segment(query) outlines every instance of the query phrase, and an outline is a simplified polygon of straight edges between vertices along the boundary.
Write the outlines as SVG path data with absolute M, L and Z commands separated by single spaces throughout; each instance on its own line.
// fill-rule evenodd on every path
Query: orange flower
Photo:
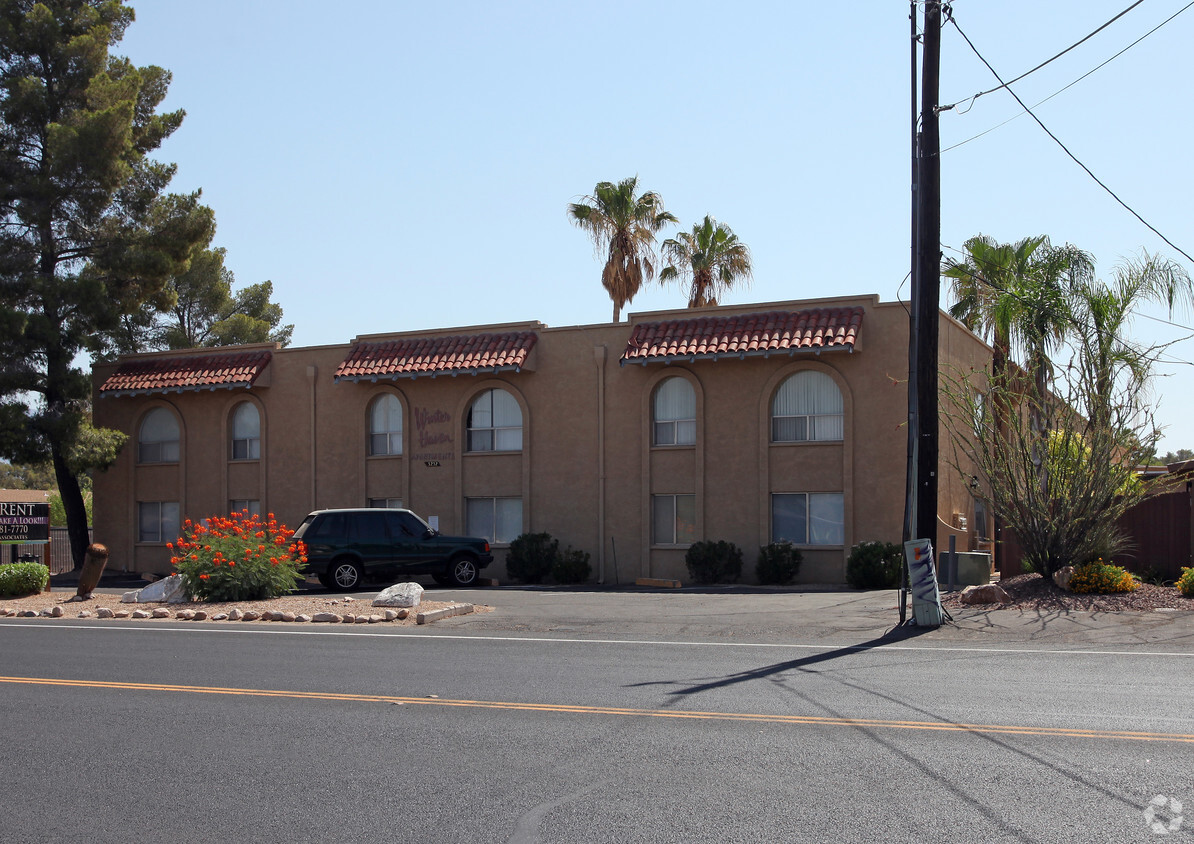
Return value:
M 235 561 L 230 560 L 229 559 L 228 564 L 230 567 L 234 567 L 236 565 Z
M 206 574 L 200 574 L 199 577 L 204 580 L 209 579 L 209 575 L 205 573 Z

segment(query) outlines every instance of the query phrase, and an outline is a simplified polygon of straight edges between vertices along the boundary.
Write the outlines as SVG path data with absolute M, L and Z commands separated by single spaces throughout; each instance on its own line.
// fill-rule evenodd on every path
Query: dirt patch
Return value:
M 961 605 L 958 592 L 943 596 L 942 603 L 948 608 L 995 608 L 999 607 L 1033 609 L 1048 611 L 1089 611 L 1112 612 L 1128 611 L 1147 612 L 1157 610 L 1194 610 L 1194 599 L 1184 597 L 1176 587 L 1141 584 L 1138 589 L 1130 593 L 1114 594 L 1077 594 L 1060 589 L 1053 581 L 1035 573 L 1028 573 L 1001 580 L 998 584 L 1012 597 L 1012 604 Z

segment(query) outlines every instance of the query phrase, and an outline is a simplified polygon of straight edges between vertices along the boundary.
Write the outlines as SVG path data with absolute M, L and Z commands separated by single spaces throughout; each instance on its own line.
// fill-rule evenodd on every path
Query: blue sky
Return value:
M 179 164 L 173 190 L 202 189 L 239 285 L 271 279 L 298 346 L 343 343 L 360 334 L 533 320 L 557 326 L 608 322 L 612 310 L 591 245 L 565 218 L 565 207 L 601 182 L 636 174 L 688 228 L 708 212 L 729 225 L 753 250 L 755 282 L 723 300 L 730 304 L 876 292 L 885 300 L 908 296 L 910 109 L 908 2 L 864 0 L 854 4 L 795 2 L 474 2 L 333 4 L 303 0 L 132 0 L 138 17 L 115 52 L 174 72 L 166 108 L 185 108 L 188 118 L 157 156 Z M 1088 167 L 1175 244 L 1194 255 L 1188 205 L 1194 177 L 1188 164 L 1194 14 L 1192 8 L 1092 75 L 1040 106 L 1037 115 Z M 1043 233 L 1095 253 L 1101 276 L 1140 250 L 1181 257 L 1107 195 L 1025 115 L 942 155 L 942 240 L 947 256 L 980 231 L 1005 242 Z M 955 0 L 956 22 L 1004 79 L 1011 79 L 1083 37 L 1131 4 L 1131 0 L 1052 0 L 1031 4 Z M 1013 88 L 1030 106 L 1061 89 L 1182 8 L 1188 0 L 1147 0 L 1100 34 Z M 1143 317 L 1134 324 L 1138 338 L 1173 344 L 1157 388 L 1163 450 L 1194 446 L 1194 340 L 1191 331 Z M 941 103 L 957 102 L 998 84 L 953 27 L 943 32 Z M 1003 91 L 941 115 L 943 149 L 993 128 L 1021 110 Z M 653 286 L 634 299 L 629 312 L 684 306 L 680 290 Z M 1189 327 L 1194 314 L 1179 311 L 1173 321 Z

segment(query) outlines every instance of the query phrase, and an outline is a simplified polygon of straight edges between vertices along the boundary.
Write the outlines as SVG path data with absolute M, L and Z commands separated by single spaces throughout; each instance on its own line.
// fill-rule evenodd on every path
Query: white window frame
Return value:
M 181 527 L 179 506 L 179 502 L 159 501 L 140 501 L 138 505 L 138 544 L 163 544 L 174 541 L 178 538 Z
M 841 442 L 844 437 L 844 400 L 839 386 L 828 374 L 815 370 L 802 370 L 791 375 L 781 383 L 771 403 L 771 443 L 812 442 Z M 796 405 L 804 404 L 803 397 L 797 394 L 801 382 L 814 381 L 812 395 L 807 400 L 812 406 L 792 408 L 795 412 L 784 413 L 781 404 Z M 826 393 L 818 396 L 814 388 L 818 385 L 824 389 L 833 386 L 833 398 Z M 791 434 L 781 430 L 786 427 L 793 428 Z
M 655 494 L 651 496 L 651 518 L 652 546 L 688 546 L 697 541 L 696 498 L 695 494 Z M 682 516 L 690 516 L 688 521 L 683 520 Z
M 522 409 L 513 394 L 501 388 L 488 388 L 477 396 L 469 406 L 466 422 L 466 443 L 468 452 L 517 452 L 523 449 L 523 424 Z M 517 412 L 517 424 L 511 424 L 513 420 L 496 418 L 502 410 Z M 509 403 L 505 408 L 495 408 L 495 398 L 498 393 L 508 397 Z
M 696 394 L 692 384 L 685 377 L 672 376 L 663 380 L 656 386 L 652 399 L 652 442 L 654 446 L 673 447 L 683 447 L 696 445 Z
M 148 412 L 142 420 L 138 430 L 138 463 L 148 464 L 161 463 L 180 463 L 180 450 L 181 433 L 177 418 L 165 407 L 155 407 Z M 173 427 L 173 438 L 159 439 L 147 439 L 145 427 L 157 418 L 164 418 L 169 420 Z
M 229 503 L 229 513 L 238 513 L 247 510 L 249 516 L 261 516 L 260 499 L 232 499 Z
M 795 545 L 807 547 L 840 547 L 844 545 L 845 521 L 844 494 L 840 492 L 785 492 L 771 494 L 771 542 L 788 541 Z M 777 499 L 783 497 L 790 497 L 796 499 L 803 499 L 804 515 L 804 527 L 803 536 L 781 536 L 777 529 L 776 509 Z M 828 510 L 832 510 L 834 519 L 826 520 L 825 515 Z
M 402 404 L 395 394 L 387 392 L 378 395 L 369 404 L 367 424 L 368 428 L 368 456 L 400 456 L 403 452 L 403 438 L 404 418 Z M 378 420 L 378 412 L 384 402 L 391 410 L 385 413 L 386 419 Z M 388 427 L 384 426 L 388 421 Z
M 523 532 L 523 502 L 521 497 L 470 497 L 465 499 L 465 507 L 466 535 L 487 539 L 492 545 L 507 545 Z
M 403 502 L 401 498 L 369 498 L 367 506 L 371 508 L 396 509 L 403 509 Z
M 231 422 L 231 459 L 237 461 L 260 460 L 260 446 L 261 416 L 259 408 L 252 401 L 242 401 L 237 404 L 232 413 Z M 241 426 L 243 422 L 241 418 L 242 412 L 247 408 L 252 411 L 256 417 L 255 432 L 251 424 L 248 430 L 242 430 Z

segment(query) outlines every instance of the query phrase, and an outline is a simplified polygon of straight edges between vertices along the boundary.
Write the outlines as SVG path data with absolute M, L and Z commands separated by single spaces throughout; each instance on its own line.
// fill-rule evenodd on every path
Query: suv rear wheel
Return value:
M 330 587 L 338 591 L 349 591 L 359 588 L 363 582 L 363 571 L 359 563 L 350 559 L 342 558 L 332 562 L 328 572 L 328 578 L 330 582 Z
M 460 555 L 451 560 L 447 573 L 447 578 L 452 585 L 463 587 L 475 585 L 478 578 L 478 570 L 476 558 L 465 555 Z

